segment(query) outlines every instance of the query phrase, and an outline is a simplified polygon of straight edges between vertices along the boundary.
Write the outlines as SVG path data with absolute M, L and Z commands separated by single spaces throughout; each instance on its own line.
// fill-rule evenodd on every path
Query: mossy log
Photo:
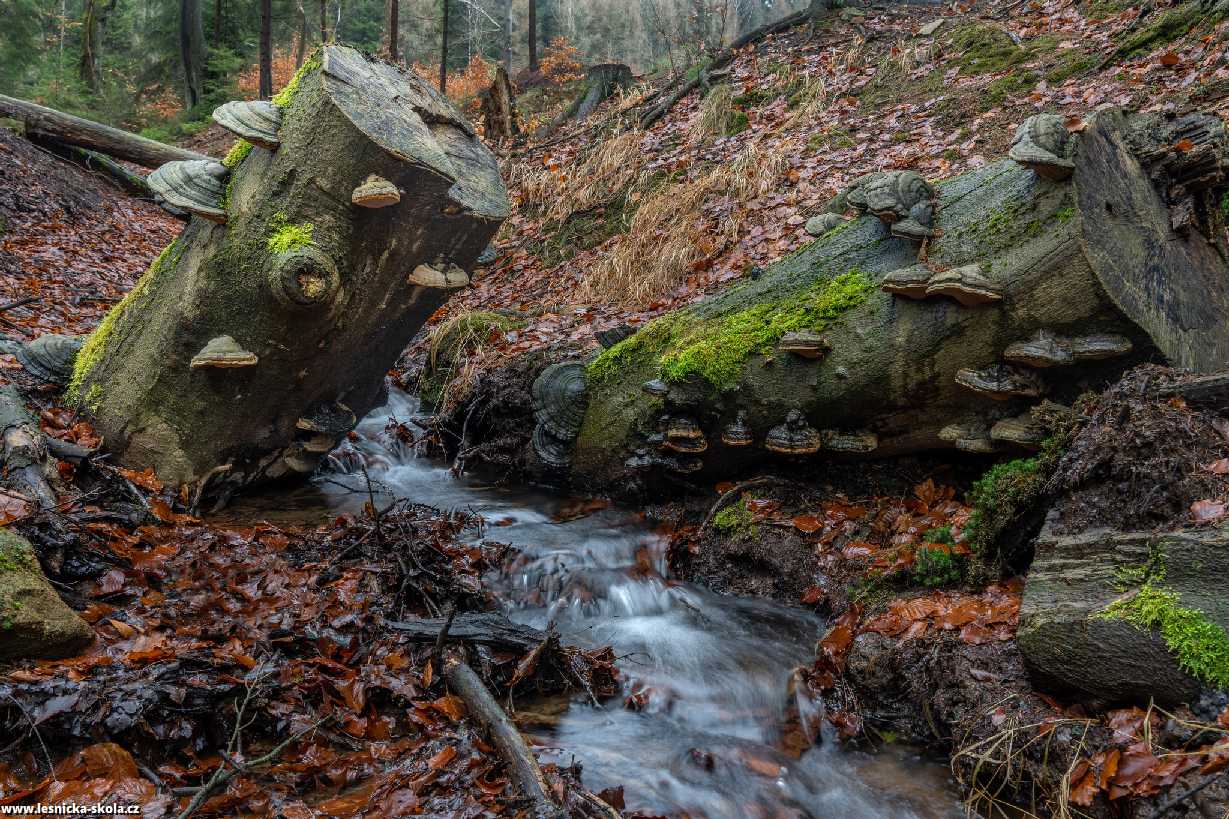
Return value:
M 721 479 L 758 461 L 820 459 L 828 453 L 880 456 L 950 448 L 986 453 L 1040 444 L 1026 413 L 1044 397 L 1065 404 L 1142 360 L 1154 359 L 1202 372 L 1223 368 L 1229 356 L 1229 259 L 1222 214 L 1229 140 L 1219 118 L 1197 115 L 1175 119 L 1105 110 L 1081 134 L 1051 133 L 1064 154 L 1045 167 L 1036 151 L 1012 153 L 1032 166 L 1006 159 L 937 185 L 933 210 L 909 197 L 926 195 L 926 184 L 863 182 L 837 203 L 869 202 L 874 214 L 836 225 L 815 242 L 763 272 L 691 307 L 657 320 L 589 363 L 583 420 L 570 451 L 570 476 L 582 485 L 624 485 L 629 474 L 701 473 L 694 479 Z M 895 211 L 875 201 L 884 191 L 901 190 Z M 560 466 L 557 445 L 543 460 Z
M 88 410 L 108 449 L 126 466 L 154 469 L 165 482 L 187 486 L 195 494 L 226 494 L 243 485 L 304 475 L 381 399 L 385 374 L 414 334 L 455 288 L 470 283 L 467 273 L 509 211 L 496 160 L 453 106 L 416 75 L 345 47 L 328 46 L 270 104 L 235 102 L 214 113 L 219 123 L 270 148 L 243 143 L 228 157 L 229 178 L 221 167 L 174 163 L 150 176 L 174 205 L 184 201 L 199 214 L 91 336 L 76 361 L 68 396 Z

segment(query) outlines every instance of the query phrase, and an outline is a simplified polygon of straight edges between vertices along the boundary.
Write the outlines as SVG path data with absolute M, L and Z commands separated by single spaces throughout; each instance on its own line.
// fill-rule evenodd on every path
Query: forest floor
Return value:
M 383 621 L 438 614 L 437 607 L 489 610 L 480 576 L 505 559 L 493 546 L 466 546 L 460 536 L 476 521 L 420 507 L 402 507 L 382 521 L 345 515 L 321 527 L 221 526 L 186 517 L 155 478 L 102 465 L 81 466 L 60 510 L 40 513 L 13 495 L 0 495 L 0 522 L 30 537 L 64 597 L 93 624 L 98 642 L 81 657 L 19 665 L 0 674 L 0 805 L 54 800 L 142 802 L 147 816 L 178 815 L 212 776 L 233 773 L 200 808 L 200 815 L 518 815 L 501 765 L 441 681 L 433 648 L 389 631 Z M 862 9 L 770 39 L 735 59 L 724 104 L 692 94 L 652 128 L 627 132 L 621 123 L 651 91 L 647 86 L 609 104 L 590 120 L 501 150 L 517 209 L 497 239 L 498 260 L 434 319 L 437 330 L 478 313 L 489 323 L 446 352 L 444 373 L 423 364 L 444 333 L 426 335 L 404 359 L 404 385 L 425 374 L 453 405 L 526 386 L 500 367 L 526 352 L 552 357 L 596 348 L 593 332 L 642 323 L 789 254 L 810 240 L 802 227 L 845 183 L 869 171 L 910 166 L 935 179 L 955 175 L 1002 156 L 1019 122 L 1043 109 L 1077 117 L 1101 105 L 1229 113 L 1229 53 L 1225 24 L 1176 30 L 1157 25 L 1170 8 L 1050 0 L 980 5 L 958 13 L 919 5 Z M 874 745 L 905 738 L 949 755 L 976 808 L 1023 800 L 1039 813 L 1190 817 L 1226 814 L 1229 786 L 1221 782 L 1169 804 L 1229 765 L 1227 703 L 1213 699 L 1175 714 L 1056 699 L 1033 691 L 1013 639 L 1020 598 L 1018 578 L 932 590 L 910 573 L 928 532 L 961 530 L 970 512 L 962 493 L 985 465 L 912 460 L 826 477 L 778 475 L 756 486 L 719 485 L 708 495 L 657 511 L 677 524 L 672 556 L 676 571 L 725 592 L 774 598 L 833 618 L 806 679 L 830 701 L 833 727 L 853 741 Z M 88 332 L 179 230 L 178 222 L 0 129 L 0 326 L 10 336 Z M 482 658 L 496 686 L 562 690 L 575 650 L 552 645 L 553 663 L 507 652 Z M 1198 511 L 1225 501 L 1220 483 L 1175 489 L 1174 523 L 1207 524 Z M 43 394 L 43 428 L 53 436 L 89 443 L 92 430 Z M 740 160 L 757 169 L 752 187 L 705 186 L 713 173 Z M 585 656 L 593 690 L 613 691 L 609 656 Z M 565 798 L 579 788 L 576 772 L 547 767 L 552 784 Z M 1184 406 L 1149 406 L 1168 424 L 1190 424 Z M 1194 472 L 1204 467 L 1202 448 L 1170 453 Z M 660 201 L 696 203 L 667 219 L 648 206 Z M 298 738 L 264 765 L 247 767 L 289 735 Z M 679 248 L 668 260 L 646 263 L 653 248 Z M 17 368 L 0 356 L 0 384 Z M 1204 444 L 1225 448 L 1214 429 Z M 704 523 L 718 497 L 727 504 Z

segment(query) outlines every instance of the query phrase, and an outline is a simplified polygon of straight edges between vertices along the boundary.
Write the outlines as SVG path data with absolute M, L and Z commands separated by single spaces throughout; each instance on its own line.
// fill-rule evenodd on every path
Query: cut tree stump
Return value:
M 515 104 L 515 97 L 509 76 L 502 64 L 497 67 L 495 79 L 490 87 L 482 96 L 481 111 L 484 127 L 484 136 L 489 142 L 496 143 L 509 141 L 519 134 L 518 113 Z
M 1178 118 L 1104 110 L 1091 119 L 1085 132 L 1068 137 L 1061 121 L 1042 121 L 1033 137 L 1061 141 L 1064 154 L 1045 166 L 1043 153 L 1012 149 L 1030 167 L 1006 159 L 940 184 L 932 202 L 925 182 L 899 175 L 863 180 L 838 201 L 878 213 L 836 224 L 812 245 L 725 291 L 654 322 L 617 346 L 587 374 L 587 395 L 552 394 L 544 382 L 535 441 L 549 443 L 541 470 L 590 486 L 643 486 L 644 480 L 720 480 L 767 462 L 798 463 L 827 456 L 885 456 L 950 448 L 975 453 L 1024 452 L 1042 443 L 1027 413 L 1045 399 L 1068 404 L 1084 391 L 1101 388 L 1140 361 L 1155 360 L 1203 373 L 1221 370 L 1229 355 L 1229 254 L 1220 202 L 1229 187 L 1229 137 L 1218 117 L 1197 114 Z M 730 363 L 723 327 L 758 327 L 755 316 L 775 315 L 785 322 L 838 280 L 861 282 L 862 293 L 820 333 L 791 333 Z M 707 360 L 725 377 L 715 379 L 681 364 Z M 672 353 L 675 371 L 662 367 Z
M 469 285 L 468 271 L 493 236 L 510 208 L 495 159 L 454 107 L 415 74 L 339 46 L 329 46 L 294 79 L 274 108 L 262 103 L 232 103 L 221 118 L 277 149 L 254 147 L 229 172 L 219 164 L 175 163 L 151 174 L 151 185 L 174 204 L 199 213 L 133 289 L 91 335 L 76 361 L 68 397 L 87 411 L 117 462 L 136 469 L 153 468 L 163 481 L 188 487 L 191 496 L 223 498 L 245 484 L 308 476 L 320 460 L 382 399 L 385 375 L 420 327 L 456 287 Z
M 153 140 L 109 126 L 64 113 L 27 101 L 0 95 L 0 116 L 16 119 L 23 123 L 27 137 L 36 142 L 47 142 L 93 150 L 114 158 L 123 159 L 151 168 L 176 160 L 209 160 L 207 156 Z
M 560 118 L 560 122 L 570 120 L 583 120 L 592 114 L 601 103 L 612 96 L 620 89 L 630 87 L 633 82 L 633 75 L 629 66 L 621 64 L 611 63 L 591 66 L 587 71 L 584 85 L 577 97 Z

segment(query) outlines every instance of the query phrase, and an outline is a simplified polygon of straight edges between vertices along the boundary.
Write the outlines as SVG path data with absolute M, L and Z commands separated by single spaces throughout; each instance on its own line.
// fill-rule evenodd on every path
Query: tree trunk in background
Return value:
M 447 89 L 449 46 L 450 11 L 450 0 L 441 0 L 441 43 L 439 77 L 439 89 L 441 93 L 446 95 Z
M 204 49 L 204 37 L 201 7 L 201 0 L 180 0 L 180 20 L 179 32 L 181 63 L 184 75 L 184 97 L 186 108 L 192 109 L 200 103 L 203 95 Z
M 97 54 L 98 42 L 98 0 L 84 0 L 81 41 L 81 51 L 79 63 L 79 76 L 82 82 L 90 93 L 96 93 L 98 86 L 98 59 Z
M 223 8 L 223 0 L 215 0 L 214 5 L 214 13 L 212 29 L 212 43 L 215 48 L 221 46 L 222 32 Z
M 259 89 L 258 94 L 261 99 L 269 99 L 273 96 L 271 31 L 272 0 L 260 0 L 259 68 Z
M 196 217 L 92 335 L 77 358 L 70 392 L 88 411 L 115 459 L 128 466 L 154 469 L 167 483 L 185 486 L 191 497 L 223 495 L 254 482 L 305 477 L 354 424 L 381 401 L 386 373 L 421 326 L 458 287 L 509 211 L 496 160 L 453 106 L 413 72 L 366 58 L 356 50 L 331 44 L 321 54 L 321 67 L 306 73 L 285 108 L 276 151 L 255 147 L 230 174 L 223 225 Z M 398 202 L 383 198 L 362 207 L 351 203 L 372 174 L 400 192 Z M 212 353 L 221 345 L 232 350 L 229 359 Z
M 327 0 L 320 0 L 320 42 L 323 44 L 328 42 L 327 15 Z
M 398 53 L 398 47 L 399 9 L 398 0 L 386 0 L 385 9 L 385 37 L 383 45 L 383 53 L 391 62 L 397 62 L 399 58 Z
M 1017 420 L 1044 397 L 1063 404 L 1110 382 L 1140 360 L 1161 360 L 1202 373 L 1222 369 L 1229 356 L 1229 255 L 1219 201 L 1229 188 L 1229 135 L 1217 117 L 1197 114 L 1168 120 L 1155 114 L 1130 115 L 1113 109 L 1096 114 L 1073 148 L 1074 179 L 1052 182 L 1007 159 L 939 185 L 936 229 L 923 265 L 917 242 L 891 237 L 887 225 L 870 215 L 844 224 L 761 274 L 674 314 L 679 327 L 720 322 L 747 309 L 787 309 L 791 301 L 843 274 L 858 271 L 875 288 L 823 332 L 829 351 L 815 359 L 771 348 L 750 352 L 731 382 L 718 386 L 692 374 L 671 385 L 664 400 L 642 390 L 643 383 L 661 376 L 662 357 L 672 351 L 670 336 L 642 330 L 604 374 L 592 376 L 586 414 L 572 457 L 573 473 L 582 483 L 610 485 L 657 457 L 647 475 L 670 469 L 671 455 L 654 450 L 657 418 L 663 414 L 689 416 L 710 442 L 692 479 L 698 486 L 781 457 L 763 448 L 766 436 L 794 410 L 838 443 L 831 448 L 883 456 L 946 448 L 1018 451 Z M 890 273 L 893 281 L 941 289 L 935 275 L 967 283 L 977 293 L 997 293 L 1001 300 L 969 307 L 940 294 L 917 300 L 879 289 Z M 740 415 L 754 446 L 724 446 L 721 432 Z M 713 351 L 688 347 L 691 360 L 706 361 Z M 626 462 L 636 450 L 646 450 L 640 462 Z M 1108 344 L 1107 334 L 1131 342 Z
M 503 61 L 506 69 L 510 74 L 513 69 L 514 50 L 513 39 L 513 7 L 512 0 L 503 0 L 504 4 L 503 45 L 503 50 L 504 56 Z
M 297 12 L 299 19 L 299 27 L 298 40 L 296 48 L 295 61 L 296 70 L 301 67 L 305 58 L 308 27 L 306 13 L 302 0 L 298 0 L 297 7 Z
M 495 143 L 506 141 L 516 136 L 519 131 L 514 96 L 507 70 L 501 65 L 497 66 L 496 76 L 491 86 L 483 96 L 481 106 L 484 128 L 484 137 L 488 142 Z
M 535 72 L 539 70 L 537 43 L 537 0 L 528 0 L 528 58 L 529 62 L 528 66 L 530 71 Z

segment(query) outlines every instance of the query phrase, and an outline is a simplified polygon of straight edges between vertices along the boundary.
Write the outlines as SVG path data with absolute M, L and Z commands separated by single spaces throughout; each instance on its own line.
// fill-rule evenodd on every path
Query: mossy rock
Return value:
M 1036 557 L 1027 580 L 1021 609 L 1018 643 L 1038 683 L 1065 692 L 1078 692 L 1114 703 L 1146 704 L 1151 698 L 1168 707 L 1195 698 L 1202 687 L 1224 688 L 1229 680 L 1229 600 L 1224 593 L 1225 562 L 1229 551 L 1229 531 L 1222 529 L 1187 531 L 1156 535 L 1149 533 L 1092 532 L 1075 535 L 1056 535 L 1048 524 L 1038 541 Z
M 63 602 L 43 574 L 29 543 L 9 530 L 0 528 L 0 662 L 20 659 L 69 657 L 90 644 L 95 636 L 91 627 Z

